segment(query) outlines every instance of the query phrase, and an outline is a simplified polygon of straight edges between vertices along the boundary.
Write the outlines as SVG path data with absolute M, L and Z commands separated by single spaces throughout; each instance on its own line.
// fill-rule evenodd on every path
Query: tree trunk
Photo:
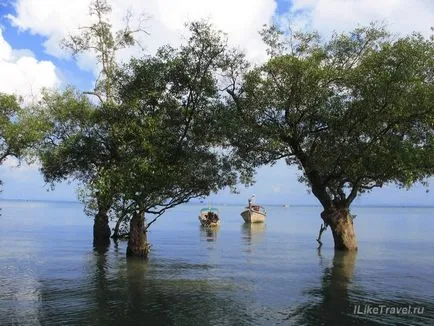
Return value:
M 108 213 L 112 204 L 103 197 L 98 191 L 96 197 L 98 208 L 98 212 L 95 217 L 94 222 L 93 230 L 94 242 L 94 246 L 106 246 L 110 244 L 110 240 L 111 230 L 110 232 Z
M 94 220 L 93 233 L 94 241 L 94 245 L 98 246 L 102 245 L 106 245 L 110 243 L 110 237 L 111 231 L 110 231 L 108 215 L 108 211 L 103 209 L 100 209 L 96 215 Z
M 335 247 L 336 250 L 353 251 L 357 251 L 357 243 L 356 236 L 353 224 L 353 219 L 349 211 L 349 208 L 346 207 L 342 208 L 330 208 L 326 209 L 321 213 L 321 217 L 324 221 L 331 229 L 333 236 Z
M 144 228 L 145 220 L 144 211 L 134 212 L 134 213 L 130 222 L 130 232 L 127 249 L 127 257 L 134 257 L 147 258 L 149 251 L 150 246 L 147 242 L 147 235 Z

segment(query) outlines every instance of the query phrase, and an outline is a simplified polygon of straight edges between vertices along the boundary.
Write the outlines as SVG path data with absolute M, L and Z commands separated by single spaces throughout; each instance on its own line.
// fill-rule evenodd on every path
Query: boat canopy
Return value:
M 211 212 L 218 213 L 219 211 L 219 209 L 214 207 L 210 207 L 212 208 L 203 208 L 199 211 L 202 213 L 207 212 Z

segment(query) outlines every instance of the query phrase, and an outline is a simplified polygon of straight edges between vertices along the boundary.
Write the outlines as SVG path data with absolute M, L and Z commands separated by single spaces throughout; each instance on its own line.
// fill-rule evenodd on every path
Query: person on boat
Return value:
M 256 200 L 256 196 L 253 194 L 248 200 L 248 209 L 251 210 L 259 210 L 259 205 L 256 205 L 255 200 Z

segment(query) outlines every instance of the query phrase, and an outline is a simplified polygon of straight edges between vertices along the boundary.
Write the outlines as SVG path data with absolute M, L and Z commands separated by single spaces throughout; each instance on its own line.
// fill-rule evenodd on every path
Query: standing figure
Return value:
M 256 207 L 255 203 L 255 200 L 256 198 L 254 194 L 248 199 L 248 206 L 249 210 L 254 209 L 255 205 Z

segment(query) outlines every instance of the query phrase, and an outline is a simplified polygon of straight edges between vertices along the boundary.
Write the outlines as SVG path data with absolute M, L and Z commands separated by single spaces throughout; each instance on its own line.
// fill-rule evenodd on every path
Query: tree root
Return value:
M 319 244 L 318 248 L 316 249 L 320 249 L 322 247 L 322 243 L 321 238 L 322 234 L 327 228 L 327 224 L 323 223 L 325 224 L 321 224 L 319 232 L 318 237 L 316 240 Z

